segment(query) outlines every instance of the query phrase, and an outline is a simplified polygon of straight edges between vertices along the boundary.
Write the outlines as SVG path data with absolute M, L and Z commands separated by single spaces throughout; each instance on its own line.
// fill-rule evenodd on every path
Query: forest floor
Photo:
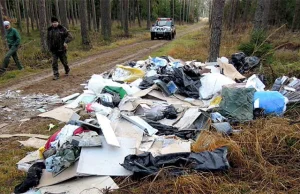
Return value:
M 291 117 L 281 118 L 268 118 L 242 124 L 234 127 L 243 130 L 241 134 L 228 137 L 217 137 L 221 142 L 229 147 L 228 157 L 231 167 L 228 171 L 215 173 L 209 172 L 190 172 L 178 177 L 171 177 L 163 170 L 155 177 L 150 177 L 140 180 L 133 180 L 129 178 L 115 178 L 115 182 L 119 185 L 120 189 L 115 193 L 251 193 L 300 193 L 299 175 L 300 171 L 300 124 L 289 125 L 291 120 L 300 118 L 300 114 L 292 108 L 288 112 Z M 207 26 L 202 23 L 186 27 L 178 32 L 176 39 L 172 41 L 160 40 L 144 40 L 98 53 L 71 63 L 71 75 L 67 77 L 63 76 L 57 81 L 52 81 L 52 72 L 49 68 L 35 74 L 9 80 L 5 83 L 0 84 L 1 95 L 8 90 L 22 90 L 21 94 L 30 95 L 37 93 L 43 93 L 51 95 L 57 94 L 62 97 L 77 92 L 82 92 L 81 84 L 86 82 L 92 74 L 109 70 L 117 64 L 128 61 L 144 59 L 149 55 L 157 56 L 168 55 L 185 60 L 195 59 L 203 62 L 206 60 L 209 47 L 209 31 Z M 16 163 L 26 155 L 26 153 L 34 150 L 20 145 L 18 141 L 27 139 L 15 137 L 7 139 L 0 139 L 0 193 L 11 193 L 15 185 L 24 180 L 25 174 L 16 168 Z M 36 117 L 37 113 L 17 111 L 5 112 L 11 115 L 11 119 L 7 119 L 7 115 L 0 115 L 0 123 L 8 123 L 6 127 L 0 129 L 0 133 L 31 133 L 51 135 L 54 130 L 48 131 L 48 125 L 52 122 L 58 129 L 64 125 L 56 120 Z M 297 49 L 276 50 L 273 63 L 275 72 L 269 74 L 268 65 L 256 73 L 264 73 L 273 79 L 283 74 L 298 75 L 299 71 L 299 47 Z M 232 53 L 237 52 L 237 45 L 248 40 L 250 35 L 248 30 L 236 33 L 224 32 L 222 40 L 221 55 L 229 58 Z M 299 46 L 298 34 L 276 34 L 272 40 L 275 46 L 288 42 Z M 4 99 L 0 104 L 10 108 L 17 101 Z M 25 122 L 18 121 L 28 117 L 32 118 Z

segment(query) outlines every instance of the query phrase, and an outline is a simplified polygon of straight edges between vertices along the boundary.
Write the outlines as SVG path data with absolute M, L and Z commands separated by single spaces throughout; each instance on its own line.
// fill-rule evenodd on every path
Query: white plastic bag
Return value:
M 213 97 L 213 95 L 222 90 L 222 86 L 236 83 L 236 82 L 229 78 L 221 74 L 215 73 L 209 73 L 204 76 L 204 77 L 200 79 L 201 83 L 201 86 L 199 90 L 199 95 L 201 99 L 209 99 Z

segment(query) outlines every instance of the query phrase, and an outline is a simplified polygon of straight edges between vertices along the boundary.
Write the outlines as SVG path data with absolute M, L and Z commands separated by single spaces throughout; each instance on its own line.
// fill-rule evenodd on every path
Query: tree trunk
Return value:
M 270 6 L 271 0 L 264 0 L 264 9 L 263 14 L 262 25 L 263 29 L 267 29 L 268 25 L 269 16 L 270 10 Z
M 148 14 L 147 25 L 147 29 L 150 29 L 151 27 L 151 0 L 147 0 L 148 4 L 147 3 L 148 10 Z
M 95 0 L 91 0 L 92 10 L 92 15 L 93 25 L 94 31 L 97 31 L 97 26 L 96 15 Z
M 101 9 L 99 5 L 99 8 L 96 9 L 96 18 L 97 30 L 99 33 L 100 29 L 100 20 L 101 22 L 100 16 L 101 18 L 100 13 L 100 9 Z M 96 0 L 98 5 L 98 2 L 100 5 L 100 0 Z
M 80 16 L 81 31 L 82 41 L 82 45 L 87 46 L 91 45 L 90 44 L 89 35 L 88 35 L 87 18 L 87 4 L 86 0 L 80 0 L 80 9 L 81 7 Z
M 224 8 L 225 0 L 214 0 L 213 3 L 213 7 L 214 7 L 212 15 L 212 23 L 210 41 L 210 45 L 209 58 L 209 62 L 216 62 L 217 58 L 219 57 L 219 53 L 221 41 L 222 29 L 222 24 Z
M 1 9 L 3 15 L 6 16 L 8 16 L 7 8 L 7 4 L 6 0 L 1 0 L 0 3 L 2 7 L 2 11 Z
M 1 34 L 2 40 L 4 45 L 6 46 L 5 37 L 5 30 L 4 25 L 2 25 L 0 26 L 1 30 Z M 3 16 L 2 12 L 2 9 L 0 9 L 0 24 L 3 24 L 3 19 L 2 14 Z
M 180 26 L 182 23 L 182 0 L 180 0 L 179 3 L 180 3 L 180 7 L 179 20 Z
M 68 24 L 67 13 L 66 4 L 66 0 L 59 0 L 59 11 L 61 20 L 61 24 L 68 29 L 69 28 Z
M 77 25 L 77 19 L 78 21 L 76 10 L 76 2 L 74 1 L 72 1 L 72 11 L 73 9 L 72 13 L 73 12 L 75 24 Z
M 69 25 L 70 24 L 72 23 L 71 19 L 70 6 L 69 4 L 70 0 L 66 0 L 66 5 L 67 15 L 68 21 L 67 19 Z
M 17 19 L 17 25 L 21 33 L 22 31 L 22 22 L 21 17 L 20 4 L 19 0 L 16 0 L 15 3 L 16 3 L 16 7 Z
M 61 21 L 60 17 L 59 6 L 59 0 L 55 0 L 55 9 L 56 13 L 55 11 L 57 19 L 60 21 Z
M 29 19 L 28 6 L 29 8 L 28 2 L 29 4 L 28 0 L 25 0 L 24 5 L 24 10 L 26 18 L 26 25 L 27 35 L 31 34 L 29 32 L 30 25 L 29 23 Z
M 46 52 L 48 50 L 47 47 L 47 28 L 46 23 L 47 25 L 46 18 L 46 7 L 45 0 L 39 0 L 39 8 L 38 6 L 39 14 L 39 22 L 40 30 L 41 46 L 42 52 Z
M 50 23 L 51 17 L 49 11 L 50 13 L 49 8 L 49 3 L 52 3 L 46 0 L 45 2 L 46 12 L 46 24 L 48 25 Z
M 29 7 L 30 11 L 29 14 L 30 12 L 30 16 L 31 26 L 32 30 L 34 30 L 34 18 L 35 20 L 34 11 L 34 2 L 29 0 L 28 3 L 29 1 Z
M 71 21 L 73 28 L 75 25 L 75 19 L 73 5 L 73 0 L 69 0 L 69 7 L 70 13 Z
M 136 0 L 137 7 L 137 11 L 138 23 L 139 27 L 141 27 L 141 20 L 140 7 L 139 0 Z
M 292 30 L 295 31 L 300 29 L 300 0 L 296 0 L 294 15 L 293 17 Z
M 38 31 L 40 29 L 39 16 L 39 10 L 38 12 L 39 8 L 39 1 L 38 0 L 34 0 L 34 6 L 35 18 L 36 24 Z
M 245 0 L 245 6 L 243 12 L 244 10 L 243 14 L 242 18 L 243 16 L 243 23 L 246 24 L 244 23 L 248 22 L 249 15 L 251 6 L 251 0 Z
M 128 15 L 128 9 L 129 11 L 128 6 L 129 3 L 128 0 L 123 0 L 123 12 L 124 16 L 123 14 L 124 22 L 124 33 L 127 38 L 129 35 L 128 20 L 129 20 Z
M 111 5 L 110 0 L 101 0 L 101 6 L 100 4 L 101 10 L 101 33 L 104 39 L 105 40 L 110 41 L 111 37 Z
M 120 12 L 119 16 L 121 27 L 124 28 L 124 15 L 123 4 L 123 0 L 119 0 L 119 4 L 121 4 L 119 6 Z
M 87 0 L 87 10 L 90 10 L 87 12 L 88 16 L 88 28 L 90 32 L 92 28 L 91 25 L 92 21 L 91 23 L 92 17 L 91 19 L 91 14 L 90 9 L 91 11 L 91 7 L 90 4 L 91 6 L 90 0 Z
M 270 5 L 270 0 L 258 0 L 256 9 L 255 14 L 254 25 L 254 29 L 255 31 L 260 30 L 265 30 L 267 28 L 268 20 L 269 11 Z
M 217 0 L 213 0 L 209 1 L 209 27 L 211 30 L 212 26 L 212 20 L 213 8 L 214 10 L 213 5 L 214 1 L 215 1 Z

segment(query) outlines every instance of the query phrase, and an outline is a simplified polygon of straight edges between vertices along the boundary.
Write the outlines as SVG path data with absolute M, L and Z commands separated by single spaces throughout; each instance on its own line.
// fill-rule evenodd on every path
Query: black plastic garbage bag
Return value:
M 231 58 L 231 62 L 238 71 L 240 72 L 240 70 L 242 70 L 245 63 L 245 57 L 246 57 L 245 53 L 241 52 L 237 53 L 232 54 Z
M 257 57 L 255 56 L 251 56 L 249 57 L 245 57 L 245 62 L 243 67 L 244 71 L 247 71 L 259 65 L 260 61 L 261 60 Z
M 158 78 L 158 76 L 153 76 L 149 77 L 144 77 L 143 81 L 140 83 L 139 88 L 142 90 L 146 89 L 152 86 L 153 84 L 154 86 L 154 80 L 157 80 Z
M 163 111 L 165 118 L 170 119 L 176 119 L 177 117 L 177 112 L 174 106 L 172 105 L 169 106 Z
M 199 133 L 199 131 L 191 130 L 186 130 L 178 131 L 178 128 L 177 128 L 170 126 L 162 124 L 156 121 L 151 120 L 143 118 L 149 125 L 158 130 L 159 131 L 155 134 L 160 136 L 165 135 L 174 135 L 181 138 L 186 140 L 193 139 L 195 140 L 197 137 Z
M 158 78 L 160 79 L 166 83 L 168 83 L 171 81 L 173 81 L 178 88 L 178 91 L 175 93 L 178 93 L 187 97 L 195 98 L 199 98 L 199 89 L 201 85 L 200 79 L 199 79 L 196 81 L 195 81 L 184 73 L 183 68 L 173 68 L 173 70 L 172 74 L 169 74 L 161 76 Z
M 14 193 L 18 194 L 20 193 L 24 193 L 28 191 L 29 189 L 38 185 L 41 177 L 42 175 L 43 169 L 45 169 L 45 164 L 42 162 L 38 162 L 34 164 L 33 164 L 29 169 L 26 177 L 24 181 L 20 184 L 16 186 L 15 185 Z
M 155 175 L 161 168 L 170 166 L 175 167 L 183 167 L 199 171 L 218 171 L 227 170 L 229 167 L 229 163 L 226 157 L 227 155 L 227 147 L 222 147 L 217 149 L 212 152 L 208 151 L 197 153 L 188 153 L 190 152 L 176 153 L 169 154 L 153 157 L 151 153 L 147 152 L 140 155 L 129 155 L 125 157 L 123 165 L 121 164 L 124 168 L 130 171 L 133 171 L 135 176 L 144 177 L 142 176 Z

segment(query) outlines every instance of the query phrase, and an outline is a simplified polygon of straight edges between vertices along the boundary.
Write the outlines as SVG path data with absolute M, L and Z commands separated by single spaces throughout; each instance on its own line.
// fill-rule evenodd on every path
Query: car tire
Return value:
M 168 37 L 168 40 L 172 40 L 172 35 L 171 33 Z
M 151 40 L 154 40 L 155 37 L 154 34 L 151 33 Z

